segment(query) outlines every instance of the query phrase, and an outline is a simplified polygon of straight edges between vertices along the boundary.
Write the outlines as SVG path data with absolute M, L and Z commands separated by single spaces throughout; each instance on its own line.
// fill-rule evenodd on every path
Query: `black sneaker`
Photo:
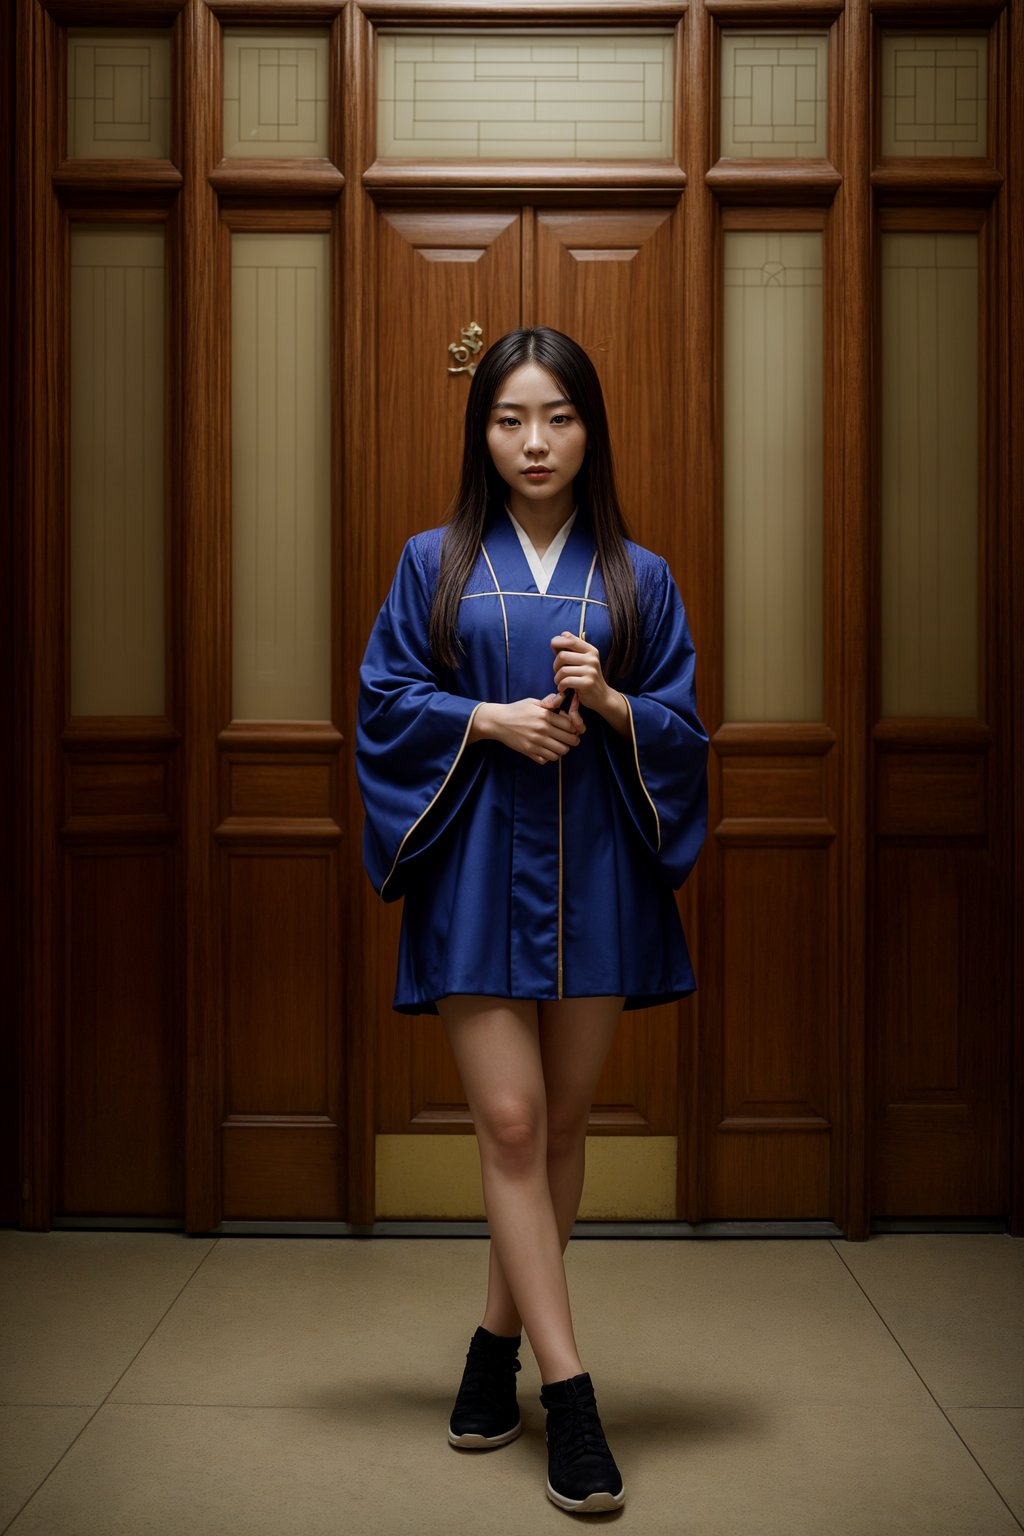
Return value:
M 509 1443 L 521 1433 L 522 1427 L 516 1395 L 516 1373 L 521 1370 L 521 1362 L 516 1358 L 522 1335 L 507 1337 L 494 1335 L 480 1325 L 471 1340 L 462 1380 L 449 1423 L 448 1440 L 451 1445 L 471 1449 L 492 1449 Z
M 621 1476 L 607 1444 L 599 1416 L 590 1373 L 584 1372 L 566 1380 L 541 1386 L 540 1400 L 547 1411 L 546 1433 L 548 1450 L 547 1495 L 561 1508 L 577 1513 L 601 1512 L 618 1508 L 624 1504 L 624 1489 Z

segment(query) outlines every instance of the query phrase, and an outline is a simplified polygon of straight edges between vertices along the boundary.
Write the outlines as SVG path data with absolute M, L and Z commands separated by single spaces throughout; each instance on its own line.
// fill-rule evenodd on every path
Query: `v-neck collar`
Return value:
M 500 589 L 504 591 L 540 594 L 516 530 L 503 504 L 498 504 L 491 509 L 483 531 L 483 545 L 493 565 Z M 547 595 L 581 596 L 584 591 L 596 547 L 589 520 L 584 508 L 580 507 L 549 579 Z
M 562 551 L 570 535 L 578 514 L 578 507 L 574 506 L 572 511 L 552 537 L 543 553 L 537 550 L 529 533 L 514 515 L 506 502 L 505 510 L 516 532 L 539 591 L 546 594 Z

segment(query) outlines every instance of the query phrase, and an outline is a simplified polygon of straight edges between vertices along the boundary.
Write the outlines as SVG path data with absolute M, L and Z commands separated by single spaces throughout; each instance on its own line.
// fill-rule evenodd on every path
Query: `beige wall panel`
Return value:
M 489 29 L 485 32 L 378 34 L 378 156 L 581 158 L 669 158 L 672 152 L 673 40 L 671 33 L 651 30 L 531 32 L 520 29 Z
M 725 719 L 732 721 L 822 719 L 822 542 L 823 504 L 822 237 L 818 231 L 729 231 L 724 232 L 724 394 L 723 449 Z
M 987 38 L 985 34 L 904 33 L 884 30 L 881 35 L 881 80 L 880 99 L 881 153 L 888 157 L 947 156 L 985 156 L 987 152 Z
M 69 158 L 168 158 L 170 153 L 171 44 L 170 31 L 149 29 L 125 33 L 106 28 L 82 29 L 68 29 L 67 46 L 68 136 L 67 153 Z
M 237 233 L 232 236 L 232 541 L 233 710 L 234 719 L 325 720 L 330 719 L 330 323 L 329 278 L 330 236 L 319 233 Z
M 223 41 L 223 153 L 225 157 L 327 157 L 328 33 L 319 29 L 285 34 L 281 30 L 225 29 Z
M 727 30 L 721 37 L 720 104 L 720 156 L 734 158 L 789 157 L 825 157 L 827 150 L 828 41 L 826 32 L 783 35 L 777 32 L 735 33 Z
M 978 711 L 978 236 L 973 233 L 888 232 L 882 234 L 881 445 L 882 617 L 882 714 L 888 716 L 975 716 Z
M 164 711 L 164 370 L 165 366 L 164 237 L 162 226 L 73 224 L 71 234 L 70 309 L 70 461 L 69 465 L 71 710 L 73 715 L 162 715 Z
M 486 1219 L 476 1136 L 444 1134 L 377 1134 L 375 1219 Z M 678 1144 L 676 1136 L 636 1136 L 588 1135 L 586 1143 L 586 1171 L 577 1220 L 672 1220 L 676 1215 L 676 1195 Z

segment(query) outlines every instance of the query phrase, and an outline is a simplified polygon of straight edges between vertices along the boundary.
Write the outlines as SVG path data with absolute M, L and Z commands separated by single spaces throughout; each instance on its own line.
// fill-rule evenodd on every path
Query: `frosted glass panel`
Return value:
M 286 34 L 279 30 L 225 29 L 223 43 L 223 124 L 225 157 L 327 157 L 328 34 L 320 29 Z
M 987 156 L 987 36 L 983 34 L 898 33 L 886 30 L 881 33 L 881 71 L 880 116 L 882 154 L 889 157 L 946 156 Z
M 827 33 L 725 32 L 721 39 L 720 156 L 734 158 L 791 157 L 824 157 L 826 153 L 828 62 Z
M 316 233 L 237 233 L 232 236 L 232 524 L 233 710 L 234 719 L 323 720 L 330 719 L 330 522 L 329 235 Z
M 725 658 L 724 715 L 727 720 L 817 720 L 822 718 L 822 525 L 823 521 L 822 248 L 819 231 L 754 232 L 730 230 L 724 233 L 723 469 Z
M 882 234 L 882 439 L 881 523 L 882 529 L 882 713 L 887 716 L 977 716 L 978 643 L 978 236 L 973 233 L 886 232 Z
M 171 42 L 169 31 L 148 29 L 128 32 L 84 28 L 67 30 L 68 127 L 68 158 L 168 158 L 170 154 Z
M 71 714 L 75 715 L 162 715 L 164 711 L 164 227 L 72 224 L 70 241 L 70 433 L 69 454 Z
M 486 31 L 378 34 L 378 155 L 399 157 L 668 158 L 672 154 L 673 44 L 672 33 L 650 30 L 533 32 L 490 28 Z

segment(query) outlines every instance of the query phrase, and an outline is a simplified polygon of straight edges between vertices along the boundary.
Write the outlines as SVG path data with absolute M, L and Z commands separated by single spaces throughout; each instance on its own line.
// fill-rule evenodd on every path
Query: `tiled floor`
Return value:
M 581 1358 L 593 1377 L 606 1433 L 625 1480 L 623 1511 L 583 1518 L 559 1512 L 545 1497 L 544 1419 L 536 1363 L 524 1338 L 519 1391 L 525 1434 L 506 1448 L 478 1454 L 450 1449 L 444 1433 L 470 1335 L 482 1316 L 487 1240 L 226 1238 L 106 1232 L 28 1232 L 0 1231 L 0 1528 L 20 1536 L 315 1536 L 508 1535 L 625 1521 L 644 1536 L 999 1536 L 1024 1530 L 1024 1242 L 999 1235 L 882 1235 L 861 1244 L 829 1239 L 573 1240 L 566 1258 Z

